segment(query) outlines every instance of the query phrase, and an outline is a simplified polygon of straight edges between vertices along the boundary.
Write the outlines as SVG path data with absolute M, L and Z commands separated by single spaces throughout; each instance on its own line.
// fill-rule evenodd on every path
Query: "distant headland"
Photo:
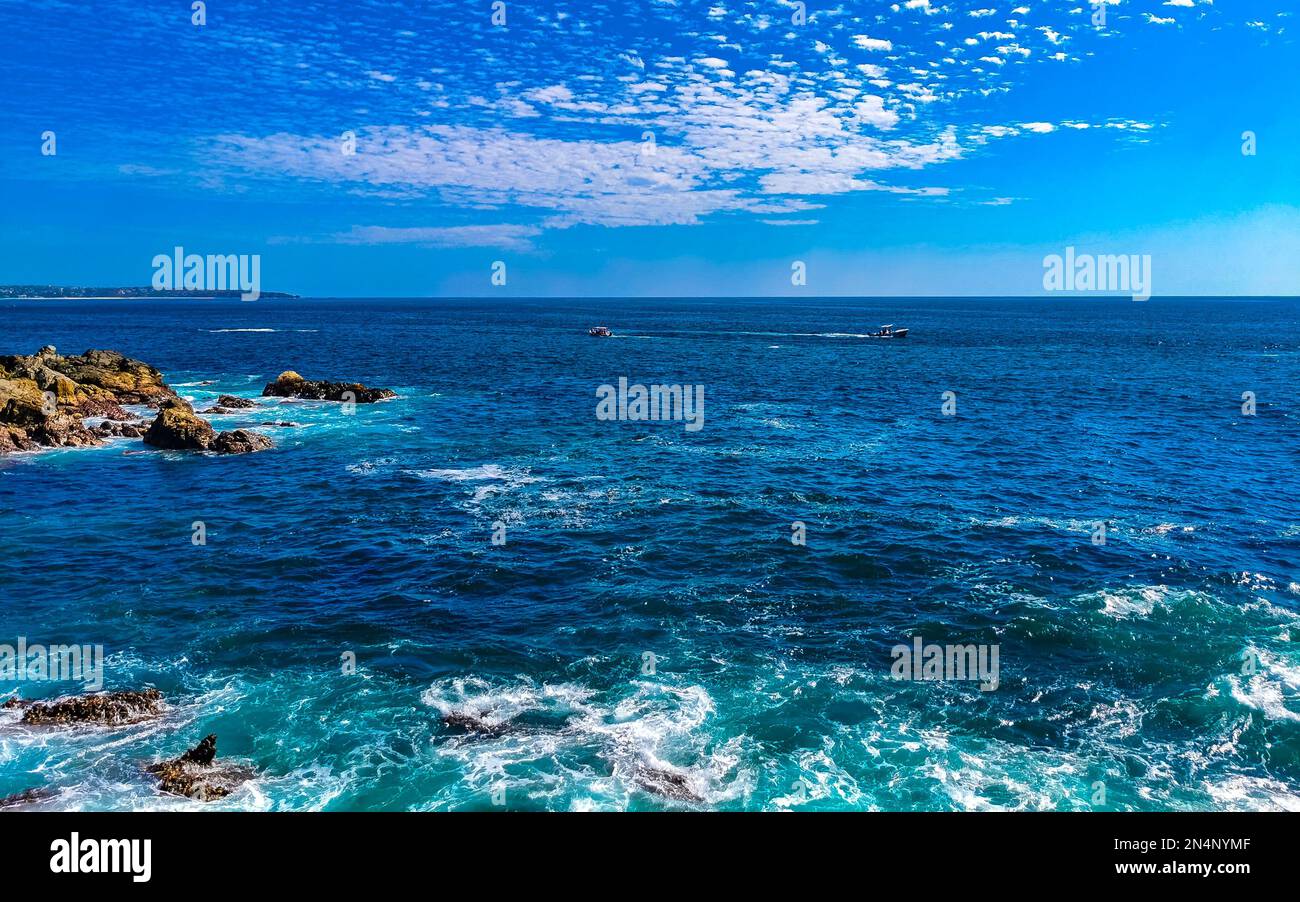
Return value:
M 98 287 L 35 285 L 0 285 L 0 299 L 138 299 L 161 298 L 218 299 L 240 298 L 241 290 L 189 290 L 157 289 L 150 287 Z M 299 295 L 281 292 L 260 292 L 261 297 L 268 298 L 295 299 Z

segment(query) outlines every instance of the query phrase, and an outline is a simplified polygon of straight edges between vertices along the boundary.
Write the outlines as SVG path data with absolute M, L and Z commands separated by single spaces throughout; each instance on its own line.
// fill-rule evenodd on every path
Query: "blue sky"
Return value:
M 153 257 L 181 244 L 188 252 L 261 254 L 262 288 L 316 295 L 961 295 L 1041 293 L 1042 258 L 1073 244 L 1080 252 L 1151 254 L 1155 294 L 1300 294 L 1300 51 L 1294 0 L 1110 0 L 1102 28 L 1089 2 L 808 2 L 802 24 L 796 2 L 633 0 L 626 2 L 504 3 L 505 26 L 494 25 L 492 2 L 208 2 L 205 26 L 192 25 L 190 2 L 0 2 L 0 236 L 0 282 L 148 285 Z M 508 284 L 492 287 L 491 265 L 504 260 Z M 806 263 L 807 285 L 790 284 L 794 260 Z M 41 155 L 43 132 L 55 132 L 57 154 Z M 1244 131 L 1256 133 L 1256 155 L 1242 154 Z

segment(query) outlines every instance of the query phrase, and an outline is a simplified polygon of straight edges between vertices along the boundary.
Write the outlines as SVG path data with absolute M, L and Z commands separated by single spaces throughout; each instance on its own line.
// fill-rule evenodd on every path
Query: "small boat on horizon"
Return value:
M 612 337 L 612 333 L 608 326 L 594 326 L 589 329 L 588 335 L 594 337 Z
M 868 337 L 879 338 L 906 338 L 909 332 L 908 328 L 897 329 L 891 324 L 887 324 L 881 326 L 877 332 L 869 333 Z

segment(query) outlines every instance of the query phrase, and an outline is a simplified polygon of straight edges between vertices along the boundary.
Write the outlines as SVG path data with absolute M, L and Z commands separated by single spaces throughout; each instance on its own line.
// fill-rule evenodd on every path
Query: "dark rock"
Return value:
M 60 793 L 56 790 L 48 787 L 39 787 L 25 790 L 21 792 L 0 798 L 0 810 L 22 807 L 28 805 L 54 798 Z
M 139 691 L 133 690 L 89 694 L 58 699 L 50 703 L 39 702 L 23 703 L 14 698 L 6 702 L 5 707 L 25 707 L 22 723 L 33 725 L 63 725 L 82 724 L 115 725 L 135 723 L 157 715 L 161 710 L 162 694 L 153 688 Z
M 159 788 L 166 793 L 206 801 L 211 801 L 227 796 L 240 784 L 255 775 L 251 769 L 237 766 L 215 766 L 217 736 L 211 733 L 197 745 L 177 758 L 147 766 L 146 771 L 159 777 Z
M 269 449 L 275 446 L 269 437 L 251 430 L 239 429 L 220 433 L 208 448 L 216 453 L 229 454 L 249 453 Z
M 255 408 L 259 406 L 257 402 L 253 400 L 235 396 L 224 394 L 219 396 L 216 403 L 218 407 L 229 409 L 248 409 Z
M 100 439 L 76 416 L 56 415 L 48 418 L 41 423 L 29 428 L 26 433 L 29 440 L 33 441 L 37 447 L 81 447 L 99 444 Z
M 690 786 L 686 776 L 681 773 L 647 765 L 639 764 L 633 774 L 634 781 L 642 788 L 651 793 L 676 801 L 699 802 L 704 801 Z
M 145 443 L 157 447 L 172 450 L 205 450 L 216 441 L 217 435 L 210 424 L 193 413 L 177 407 L 172 407 L 161 410 L 142 438 Z
M 90 430 L 99 437 L 141 437 L 145 432 L 144 421 L 118 422 L 106 421 Z
M 205 415 L 214 414 L 220 415 L 229 414 L 234 412 L 232 410 L 220 407 L 211 407 L 200 412 Z
M 303 424 L 293 421 L 268 421 L 261 424 L 263 426 L 286 428 L 294 428 L 301 427 Z
M 498 736 L 510 731 L 510 726 L 508 722 L 494 723 L 484 720 L 482 715 L 471 712 L 453 711 L 443 714 L 442 719 L 443 726 L 451 730 L 466 733 L 487 736 Z
M 393 390 L 367 387 L 358 383 L 306 380 L 295 371 L 285 371 L 273 382 L 267 384 L 262 392 L 263 396 L 271 396 L 314 400 L 347 401 L 358 403 L 370 403 L 397 396 Z

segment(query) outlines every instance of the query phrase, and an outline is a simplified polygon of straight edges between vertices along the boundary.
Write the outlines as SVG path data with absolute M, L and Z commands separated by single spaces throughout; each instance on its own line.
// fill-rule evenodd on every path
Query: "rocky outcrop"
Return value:
M 217 453 L 228 454 L 250 453 L 273 448 L 273 443 L 268 437 L 260 433 L 243 429 L 238 429 L 220 433 L 208 449 Z
M 58 356 L 51 346 L 38 352 L 38 357 L 49 351 L 46 366 L 86 389 L 97 389 L 122 404 L 144 404 L 155 405 L 162 400 L 176 397 L 175 391 L 165 384 L 160 371 L 140 361 L 129 358 L 119 352 L 104 350 L 90 350 L 79 356 Z
M 68 412 L 80 417 L 102 417 L 107 419 L 124 421 L 135 419 L 115 401 L 103 398 L 89 398 L 74 403 L 68 406 Z
M 367 387 L 358 383 L 307 380 L 294 371 L 287 371 L 280 374 L 275 381 L 267 384 L 262 392 L 263 396 L 268 396 L 314 400 L 349 401 L 356 403 L 373 403 L 380 400 L 396 397 L 396 392 L 389 389 Z
M 131 419 L 122 404 L 158 404 L 178 397 L 163 381 L 160 372 L 148 365 L 113 351 L 91 350 L 79 356 L 61 356 L 53 346 L 45 346 L 34 355 L 0 355 L 0 453 L 51 447 L 73 447 L 98 444 L 103 438 L 82 423 L 84 417 L 100 416 L 123 421 Z
M 186 450 L 209 451 L 221 454 L 248 453 L 273 448 L 273 442 L 263 434 L 248 430 L 239 429 L 218 434 L 206 420 L 178 406 L 172 406 L 160 412 L 143 436 L 145 443 L 168 450 Z
M 142 438 L 145 443 L 168 450 L 206 450 L 217 440 L 217 434 L 210 424 L 192 412 L 178 406 L 161 410 Z
M 169 794 L 206 801 L 216 800 L 228 795 L 242 783 L 255 775 L 250 769 L 237 766 L 221 766 L 215 764 L 217 736 L 210 733 L 197 745 L 178 758 L 148 766 L 147 771 L 159 778 L 159 789 Z
M 22 722 L 29 725 L 56 726 L 87 724 L 110 726 L 134 723 L 154 717 L 161 712 L 162 696 L 158 690 L 152 689 L 130 690 L 66 697 L 50 702 L 27 702 L 15 697 L 5 701 L 3 708 L 24 708 Z
M 227 409 L 251 409 L 259 406 L 257 402 L 250 399 L 224 394 L 218 397 L 216 404 L 217 407 Z

